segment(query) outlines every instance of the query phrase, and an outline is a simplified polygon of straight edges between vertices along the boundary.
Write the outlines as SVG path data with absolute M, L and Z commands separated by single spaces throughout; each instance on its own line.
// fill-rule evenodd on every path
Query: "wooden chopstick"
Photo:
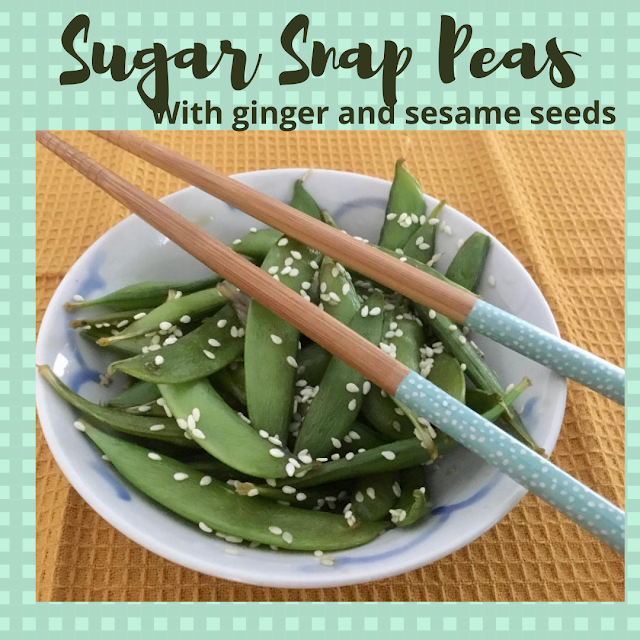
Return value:
M 388 393 L 394 394 L 399 383 L 409 372 L 408 368 L 305 299 L 171 209 L 49 132 L 37 130 L 35 139 L 114 198 L 197 259 L 292 325 L 365 376 Z
M 431 275 L 405 264 L 397 259 L 298 211 L 292 207 L 199 163 L 125 131 L 90 131 L 94 134 L 170 173 L 256 218 L 366 276 L 398 292 L 419 303 L 434 309 L 457 322 L 463 323 L 476 301 L 476 296 L 467 291 L 454 287 Z

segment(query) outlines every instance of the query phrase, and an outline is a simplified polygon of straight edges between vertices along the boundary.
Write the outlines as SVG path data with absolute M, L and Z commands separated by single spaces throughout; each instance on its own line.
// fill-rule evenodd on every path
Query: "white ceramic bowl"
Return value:
M 464 449 L 453 451 L 428 469 L 429 483 L 435 508 L 433 516 L 423 523 L 408 529 L 393 529 L 366 546 L 338 553 L 335 567 L 321 566 L 313 556 L 239 547 L 237 555 L 226 554 L 227 543 L 206 534 L 146 499 L 120 478 L 84 436 L 72 427 L 75 412 L 39 378 L 37 382 L 37 407 L 42 428 L 55 459 L 75 489 L 109 523 L 141 545 L 167 559 L 200 572 L 232 580 L 266 586 L 298 588 L 327 587 L 366 582 L 398 574 L 429 564 L 470 543 L 504 517 L 526 493 L 524 489 Z M 89 248 L 70 270 L 52 298 L 41 327 L 36 348 L 37 363 L 48 364 L 69 386 L 94 401 L 104 401 L 118 390 L 116 385 L 106 388 L 97 385 L 98 372 L 105 371 L 109 355 L 87 343 L 67 327 L 69 318 L 62 305 L 76 293 L 91 298 L 138 281 L 195 279 L 206 275 L 208 270 L 134 215 L 118 224 Z M 526 374 L 534 383 L 516 405 L 538 442 L 550 453 L 560 431 L 566 396 L 565 380 L 529 360 L 481 337 L 475 338 L 505 385 L 519 380 Z M 309 192 L 351 233 L 377 242 L 390 184 L 372 177 L 316 169 L 305 182 Z M 519 261 L 494 238 L 485 274 L 494 274 L 498 285 L 488 286 L 486 276 L 479 292 L 489 301 L 557 335 L 557 326 L 542 294 Z M 163 202 L 226 243 L 246 233 L 250 226 L 264 227 L 253 219 L 193 187 L 165 197 Z M 294 181 L 306 172 L 302 169 L 283 169 L 241 174 L 235 178 L 280 200 L 289 200 Z M 439 235 L 438 251 L 445 254 L 438 266 L 444 269 L 456 250 L 457 241 L 482 228 L 448 205 L 442 215 L 453 230 L 453 236 Z M 426 197 L 429 210 L 435 206 L 436 200 Z

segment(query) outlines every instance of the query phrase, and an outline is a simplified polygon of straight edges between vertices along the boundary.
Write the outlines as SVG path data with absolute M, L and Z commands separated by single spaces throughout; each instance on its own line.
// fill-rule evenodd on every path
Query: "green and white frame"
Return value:
M 634 1 L 562 3 L 545 0 L 515 11 L 513 2 L 497 0 L 483 11 L 483 3 L 464 0 L 439 7 L 425 2 L 384 3 L 377 0 L 352 5 L 331 0 L 321 3 L 237 1 L 233 3 L 114 0 L 108 4 L 26 0 L 0 6 L 0 632 L 9 631 L 8 637 L 68 638 L 85 635 L 149 637 L 158 633 L 220 631 L 224 636 L 278 638 L 299 634 L 348 633 L 352 637 L 387 637 L 391 630 L 419 638 L 430 632 L 492 637 L 530 631 L 556 636 L 615 632 L 620 637 L 640 631 L 640 563 L 640 224 L 634 221 L 640 213 L 640 7 Z M 353 82 L 352 71 L 338 71 L 296 86 L 279 87 L 276 77 L 290 62 L 280 48 L 279 36 L 287 21 L 302 10 L 311 18 L 310 38 L 336 42 L 340 49 L 367 40 L 379 56 L 384 38 L 414 48 L 415 59 L 399 80 L 398 111 L 409 105 L 516 105 L 527 111 L 533 105 L 585 106 L 595 99 L 616 106 L 616 129 L 627 131 L 627 369 L 627 604 L 457 604 L 349 603 L 191 604 L 60 604 L 35 602 L 35 497 L 34 372 L 35 204 L 35 129 L 154 129 L 156 124 L 136 92 L 135 79 L 117 84 L 103 76 L 76 87 L 60 87 L 58 79 L 71 61 L 59 42 L 62 31 L 75 14 L 87 11 L 92 21 L 89 40 L 123 44 L 132 52 L 160 40 L 173 52 L 199 40 L 214 50 L 225 37 L 251 54 L 266 54 L 255 79 L 246 91 L 231 91 L 226 73 L 201 82 L 172 73 L 171 92 L 173 99 L 213 100 L 228 114 L 235 105 L 248 105 L 252 99 L 275 105 L 382 105 L 379 79 Z M 563 91 L 542 80 L 525 81 L 503 69 L 481 81 L 470 81 L 464 72 L 450 86 L 439 83 L 437 53 L 441 11 L 474 26 L 474 45 L 484 44 L 502 51 L 525 40 L 540 44 L 557 35 L 561 47 L 584 54 L 573 63 L 578 81 Z M 539 129 L 585 129 L 587 125 L 545 125 Z M 320 128 L 339 128 L 332 117 Z M 532 129 L 525 117 L 516 129 Z M 220 128 L 230 128 L 228 116 Z M 393 128 L 405 128 L 400 119 Z

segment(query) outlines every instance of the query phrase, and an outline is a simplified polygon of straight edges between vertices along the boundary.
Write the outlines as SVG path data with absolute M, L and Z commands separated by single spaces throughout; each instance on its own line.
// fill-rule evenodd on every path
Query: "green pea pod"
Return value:
M 225 367 L 242 355 L 244 344 L 243 337 L 245 331 L 232 305 L 226 305 L 212 317 L 207 319 L 196 329 L 173 344 L 124 360 L 116 361 L 109 366 L 108 373 L 119 371 L 138 379 L 158 384 L 176 384 L 206 377 Z
M 308 487 L 385 472 L 404 469 L 431 462 L 432 458 L 431 453 L 423 447 L 418 439 L 414 437 L 385 444 L 357 454 L 352 458 L 342 458 L 325 462 L 318 468 L 313 468 L 302 477 L 297 477 L 286 482 L 296 487 Z M 456 446 L 457 442 L 443 433 L 439 433 L 435 441 L 438 451 L 438 456 L 442 456 Z
M 105 347 L 117 353 L 129 356 L 139 355 L 145 347 L 151 346 L 151 338 L 143 335 L 125 340 L 110 343 Z M 107 328 L 85 327 L 78 330 L 78 335 L 84 339 L 94 344 L 98 344 L 99 340 L 107 339 L 112 336 L 115 329 Z
M 337 483 L 310 488 L 303 491 L 296 491 L 289 485 L 277 487 L 249 482 L 244 482 L 236 485 L 236 491 L 241 495 L 261 496 L 281 503 L 285 502 L 297 508 L 319 510 L 325 506 L 334 511 L 339 500 L 344 503 L 349 495 L 345 489 L 349 488 L 349 484 Z
M 385 313 L 385 325 L 383 335 L 383 340 L 391 349 L 397 360 L 416 371 L 420 372 L 420 347 L 423 341 L 422 329 L 417 318 L 413 316 L 407 304 L 403 302 Z M 407 417 L 403 409 L 398 407 L 394 400 L 382 392 L 378 387 L 374 387 L 366 398 L 362 408 L 363 414 L 380 433 L 392 440 L 413 437 L 414 425 Z
M 364 476 L 357 478 L 352 491 L 351 503 L 347 507 L 346 519 L 354 526 L 362 522 L 380 521 L 389 517 L 389 512 L 398 500 L 398 493 L 396 488 L 400 477 L 397 471 L 390 471 L 369 476 Z
M 403 409 L 401 408 L 378 387 L 373 387 L 367 397 L 362 407 L 362 414 L 373 426 L 381 435 L 390 440 L 395 440 L 413 438 L 413 434 L 414 426 L 407 417 Z
M 325 256 L 323 260 L 319 274 L 320 297 L 325 311 L 330 315 L 345 324 L 349 323 L 361 306 L 361 302 L 353 284 L 349 273 L 340 264 Z
M 395 167 L 395 173 L 390 192 L 379 242 L 380 246 L 393 250 L 404 247 L 418 224 L 423 224 L 426 210 L 426 205 L 420 185 L 416 180 L 403 166 L 403 160 L 397 160 Z
M 467 405 L 476 412 L 482 414 L 485 419 L 493 422 L 509 411 L 509 408 L 513 403 L 525 390 L 531 386 L 531 382 L 528 378 L 524 378 L 523 380 L 508 391 L 505 391 L 504 396 L 493 393 L 489 393 L 480 389 L 474 388 L 467 389 L 466 395 Z
M 225 391 L 233 397 L 242 405 L 246 407 L 246 396 L 245 373 L 244 362 L 238 361 L 215 373 L 212 377 L 212 381 L 215 386 Z
M 365 393 L 365 380 L 361 374 L 335 356 L 330 362 L 320 384 L 320 390 L 312 401 L 301 427 L 296 443 L 295 451 L 307 450 L 313 457 L 324 456 L 333 451 L 332 439 L 340 439 L 346 434 L 358 415 Z M 349 325 L 351 329 L 374 344 L 379 344 L 382 332 L 384 299 L 379 293 L 370 298 L 368 302 L 353 318 Z
M 247 318 L 245 346 L 246 386 L 248 413 L 256 429 L 262 429 L 284 441 L 288 434 L 293 406 L 294 388 L 298 364 L 296 358 L 298 351 L 299 331 L 257 302 L 252 300 Z M 319 266 L 316 261 L 320 259 L 318 253 L 299 242 L 283 236 L 270 251 L 261 268 L 270 273 L 288 287 L 305 295 Z M 295 185 L 291 206 L 317 219 L 321 217 L 320 210 L 298 181 Z
M 430 494 L 426 486 L 425 475 L 423 467 L 420 466 L 408 469 L 403 469 L 400 473 L 400 480 L 399 484 L 400 496 L 395 506 L 395 520 L 398 527 L 406 527 L 414 524 L 429 514 L 431 510 Z
M 383 437 L 374 429 L 363 423 L 357 421 L 352 424 L 348 433 L 342 439 L 342 443 L 339 452 L 342 457 L 348 453 L 357 453 L 364 449 L 366 450 L 383 445 L 388 441 Z
M 300 377 L 306 380 L 309 385 L 314 386 L 319 384 L 333 356 L 316 343 L 309 343 L 300 350 L 298 360 L 298 368 Z
M 263 261 L 268 253 L 276 242 L 282 237 L 282 232 L 270 228 L 268 229 L 263 229 L 250 232 L 243 237 L 233 241 L 230 246 L 236 252 L 259 263 Z
M 69 325 L 71 328 L 82 329 L 92 327 L 114 329 L 120 331 L 133 322 L 136 316 L 144 317 L 151 309 L 141 309 L 137 308 L 134 310 L 120 311 L 89 318 L 81 318 L 70 321 Z
M 260 436 L 258 432 L 226 404 L 206 379 L 174 385 L 161 384 L 158 388 L 178 423 L 195 442 L 218 460 L 243 473 L 262 478 L 283 478 L 288 476 L 287 468 L 290 464 L 290 454 L 283 448 Z
M 118 408 L 125 408 L 144 405 L 154 402 L 161 396 L 157 385 L 143 381 L 135 381 L 132 385 L 109 400 L 107 405 Z
M 139 336 L 156 331 L 159 335 L 168 334 L 172 326 L 177 325 L 181 322 L 187 324 L 191 321 L 192 317 L 208 315 L 227 303 L 227 298 L 215 287 L 193 293 L 187 296 L 175 297 L 170 299 L 144 316 L 129 325 L 117 335 L 102 339 L 97 342 L 101 346 L 108 346 L 113 343 Z
M 486 235 L 479 232 L 475 232 L 465 241 L 456 254 L 446 272 L 446 277 L 469 290 L 475 292 L 479 284 L 486 262 L 491 244 L 491 239 Z
M 317 512 L 281 505 L 265 498 L 240 496 L 229 486 L 213 479 L 202 481 L 206 476 L 188 465 L 166 456 L 160 456 L 147 449 L 112 437 L 89 425 L 85 425 L 86 433 L 125 479 L 144 494 L 178 515 L 197 524 L 203 532 L 218 532 L 246 540 L 292 550 L 307 551 L 321 550 L 332 551 L 358 546 L 371 541 L 383 532 L 384 528 L 380 523 L 364 523 L 356 529 L 350 529 L 342 516 L 323 512 Z
M 452 329 L 453 324 L 450 319 L 440 314 L 434 313 L 423 307 L 417 307 L 417 312 L 424 322 L 428 324 L 445 347 L 460 363 L 466 366 L 465 373 L 479 389 L 504 397 L 502 386 L 494 371 L 488 366 L 477 349 L 472 345 L 458 328 Z M 523 442 L 539 453 L 544 452 L 535 442 L 527 430 L 519 416 L 514 411 L 511 416 L 504 414 L 503 419 L 510 431 Z
M 194 444 L 185 439 L 184 435 L 173 419 L 166 418 L 149 417 L 142 414 L 132 414 L 117 408 L 103 406 L 95 404 L 83 398 L 74 392 L 55 376 L 49 367 L 45 365 L 36 367 L 40 373 L 58 395 L 85 415 L 123 433 L 144 438 L 150 438 L 184 447 L 192 447 Z
M 428 215 L 426 221 L 416 229 L 402 249 L 405 256 L 412 258 L 426 264 L 433 258 L 435 251 L 437 224 L 439 220 L 439 216 L 446 203 L 446 200 L 441 200 Z
M 76 300 L 65 303 L 65 308 L 71 310 L 96 306 L 106 306 L 122 310 L 138 309 L 143 307 L 152 308 L 162 305 L 166 301 L 170 291 L 180 291 L 185 295 L 206 289 L 210 289 L 216 286 L 222 279 L 216 275 L 206 279 L 195 281 L 165 282 L 144 282 L 127 286 L 97 299 L 89 300 Z
M 431 382 L 460 402 L 465 403 L 465 394 L 466 390 L 465 377 L 459 362 L 452 356 L 447 353 L 443 353 L 435 356 L 432 368 L 427 378 Z

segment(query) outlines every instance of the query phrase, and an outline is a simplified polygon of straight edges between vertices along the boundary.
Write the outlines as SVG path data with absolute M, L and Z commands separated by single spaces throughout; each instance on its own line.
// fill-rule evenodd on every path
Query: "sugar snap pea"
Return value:
M 143 335 L 125 340 L 109 343 L 105 348 L 124 355 L 129 356 L 137 355 L 147 348 L 152 345 L 152 338 Z M 97 328 L 93 326 L 91 327 L 84 327 L 78 330 L 78 335 L 82 338 L 94 344 L 98 344 L 98 341 L 108 338 L 118 333 L 116 329 L 106 328 Z M 188 327 L 183 328 L 188 330 Z
M 351 456 L 325 462 L 318 468 L 312 468 L 303 477 L 291 479 L 286 483 L 296 487 L 310 487 L 341 480 L 357 478 L 362 476 L 407 468 L 422 464 L 431 462 L 432 456 L 421 444 L 417 438 L 409 438 L 385 444 Z M 457 445 L 456 441 L 440 432 L 435 441 L 438 451 L 438 456 L 442 456 L 452 449 Z
M 411 525 L 422 519 L 430 513 L 431 508 L 430 495 L 426 483 L 425 473 L 423 467 L 419 466 L 411 468 L 400 470 L 400 478 L 399 485 L 396 489 L 400 494 L 398 501 L 395 506 L 392 516 L 399 527 L 406 527 Z
M 476 412 L 482 414 L 484 418 L 493 422 L 499 418 L 505 413 L 510 411 L 509 408 L 513 403 L 527 388 L 531 386 L 531 382 L 528 378 L 524 378 L 521 382 L 511 388 L 502 395 L 489 393 L 480 389 L 474 388 L 467 389 L 466 396 L 467 405 Z
M 136 415 L 116 408 L 98 405 L 83 398 L 67 387 L 51 370 L 47 365 L 37 367 L 40 373 L 58 395 L 85 415 L 126 434 L 144 438 L 150 438 L 184 447 L 192 447 L 194 444 L 185 439 L 183 434 L 173 419 L 166 417 L 162 419 L 155 417 L 148 417 L 141 413 Z
M 417 225 L 424 224 L 425 220 L 426 204 L 419 184 L 403 166 L 404 160 L 396 161 L 394 179 L 391 187 L 379 244 L 383 247 L 393 250 L 404 247 Z
M 297 508 L 319 510 L 323 508 L 334 511 L 339 503 L 344 503 L 348 498 L 349 483 L 336 483 L 309 488 L 299 492 L 289 485 L 278 487 L 250 482 L 243 482 L 236 485 L 236 490 L 240 495 L 259 496 L 280 502 L 288 503 Z
M 465 376 L 460 364 L 454 357 L 447 353 L 443 353 L 435 356 L 431 370 L 428 376 L 428 380 L 453 397 L 460 402 L 464 403 L 466 391 Z
M 284 441 L 288 435 L 293 406 L 294 386 L 298 365 L 296 357 L 298 352 L 299 331 L 253 300 L 248 313 L 245 342 L 246 390 L 249 415 L 256 429 L 262 429 Z M 315 273 L 319 268 L 317 261 L 321 259 L 318 253 L 293 239 L 283 236 L 269 252 L 261 267 L 285 285 L 307 297 L 307 292 Z M 295 185 L 291 206 L 317 219 L 321 219 L 320 210 L 298 180 Z
M 262 262 L 274 244 L 282 237 L 282 233 L 273 229 L 265 229 L 257 230 L 254 228 L 249 233 L 231 243 L 231 248 L 236 252 L 260 263 Z
M 283 478 L 293 475 L 302 465 L 280 444 L 280 440 L 271 436 L 271 440 L 261 436 L 247 421 L 227 405 L 206 379 L 185 383 L 172 385 L 160 384 L 159 388 L 162 395 L 181 428 L 200 446 L 217 459 L 242 473 L 264 478 Z
M 388 471 L 382 473 L 359 477 L 354 484 L 351 496 L 351 502 L 345 508 L 345 518 L 352 527 L 362 522 L 380 521 L 389 517 L 389 512 L 397 502 L 399 497 L 398 485 L 400 477 L 398 471 Z
M 446 200 L 441 200 L 428 215 L 425 222 L 416 229 L 403 247 L 403 255 L 417 260 L 425 264 L 432 260 L 435 253 L 436 236 L 437 226 L 439 223 L 439 216 L 446 203 Z
M 157 385 L 143 381 L 135 381 L 132 385 L 115 396 L 108 401 L 107 405 L 118 408 L 126 408 L 135 406 L 139 406 L 154 402 L 161 396 Z
M 319 274 L 320 298 L 327 313 L 345 324 L 349 323 L 361 306 L 361 302 L 353 284 L 349 272 L 339 263 L 330 258 L 325 256 L 322 263 Z
M 319 391 L 312 401 L 301 427 L 296 443 L 295 451 L 306 450 L 314 457 L 324 456 L 332 452 L 334 448 L 333 442 L 342 438 L 349 430 L 350 425 L 355 421 L 363 400 L 371 385 L 361 374 L 336 357 L 332 358 L 320 383 Z M 381 294 L 374 294 L 353 318 L 349 324 L 349 328 L 376 345 L 380 342 L 382 332 L 384 299 Z
M 116 342 L 144 335 L 150 332 L 156 332 L 159 336 L 180 333 L 178 325 L 182 323 L 187 324 L 196 316 L 206 316 L 227 303 L 227 298 L 215 287 L 209 289 L 205 289 L 185 296 L 173 297 L 154 309 L 143 317 L 130 324 L 121 332 L 117 335 L 101 339 L 97 342 L 101 346 L 108 346 Z
M 457 252 L 446 272 L 446 277 L 469 290 L 475 292 L 480 281 L 488 255 L 491 243 L 491 239 L 486 235 L 480 232 L 476 232 L 469 236 Z
M 194 281 L 166 282 L 143 282 L 127 286 L 101 297 L 91 300 L 74 300 L 66 303 L 64 308 L 71 310 L 96 306 L 106 306 L 122 310 L 137 309 L 145 307 L 151 308 L 159 306 L 166 301 L 170 291 L 179 291 L 184 295 L 215 287 L 221 280 L 220 276 L 215 275 L 205 279 Z
M 133 322 L 135 316 L 142 317 L 151 310 L 147 308 L 143 309 L 137 308 L 133 310 L 118 311 L 90 318 L 78 318 L 70 321 L 69 326 L 76 329 L 82 329 L 92 327 L 99 328 L 109 328 L 119 331 Z
M 150 450 L 112 437 L 86 423 L 83 429 L 124 478 L 143 493 L 180 516 L 197 524 L 204 533 L 218 532 L 233 539 L 229 541 L 247 540 L 292 550 L 309 551 L 321 550 L 332 551 L 349 548 L 367 543 L 382 533 L 385 527 L 379 523 L 365 523 L 351 530 L 342 516 L 285 506 L 261 497 L 242 497 L 227 485 L 211 478 L 187 465 L 169 457 L 156 454 Z
M 210 318 L 205 319 L 199 327 L 187 335 L 166 346 L 157 345 L 158 348 L 129 359 L 117 361 L 111 364 L 108 370 L 110 374 L 117 371 L 126 373 L 135 378 L 158 384 L 162 383 L 171 384 L 186 382 L 208 376 L 225 367 L 239 357 L 242 353 L 244 344 L 243 337 L 245 332 L 232 305 L 227 304 Z

